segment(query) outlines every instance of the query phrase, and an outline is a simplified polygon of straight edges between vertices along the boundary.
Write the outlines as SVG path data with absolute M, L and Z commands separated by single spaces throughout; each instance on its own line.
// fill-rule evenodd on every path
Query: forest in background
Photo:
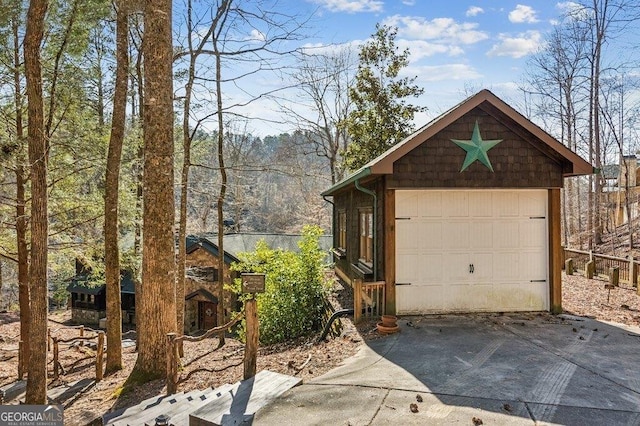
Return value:
M 318 194 L 346 174 L 341 155 L 350 140 L 345 123 L 353 107 L 348 90 L 354 86 L 358 58 L 352 47 L 336 46 L 332 53 L 312 54 L 307 50 L 284 47 L 284 41 L 304 41 L 309 17 L 289 16 L 269 9 L 269 2 L 260 2 L 253 11 L 242 1 L 231 12 L 235 25 L 221 26 L 210 18 L 213 8 L 186 2 L 174 5 L 174 48 L 175 166 L 178 171 L 184 163 L 184 140 L 190 140 L 187 222 L 188 233 L 217 231 L 216 207 L 220 177 L 214 116 L 216 85 L 213 39 L 225 34 L 220 64 L 223 81 L 220 90 L 253 79 L 281 81 L 261 93 L 225 98 L 222 139 L 229 176 L 223 218 L 230 231 L 295 232 L 309 222 L 330 230 L 330 209 Z M 52 1 L 48 16 L 42 59 L 45 101 L 45 125 L 49 154 L 50 279 L 55 282 L 72 276 L 76 256 L 91 264 L 103 251 L 104 180 L 115 83 L 115 14 L 110 1 Z M 593 0 L 580 3 L 560 19 L 520 80 L 523 98 L 515 104 L 521 111 L 599 169 L 637 151 L 638 111 L 637 40 L 630 36 L 640 13 L 634 2 Z M 30 186 L 25 140 L 26 111 L 23 48 L 27 1 L 18 8 L 2 5 L 0 19 L 2 58 L 0 65 L 1 102 L 0 199 L 0 266 L 4 308 L 16 300 L 18 247 L 16 231 L 28 225 Z M 142 51 L 143 21 L 139 12 L 130 19 L 127 113 L 120 178 L 120 219 L 121 244 L 125 260 L 136 258 L 141 214 L 142 127 Z M 579 179 L 568 179 L 563 196 L 563 241 L 581 248 L 593 248 L 601 242 L 603 232 L 616 231 L 610 220 L 612 204 L 603 194 L 606 185 L 601 174 Z M 251 134 L 252 122 L 242 111 L 264 97 L 272 98 L 292 132 L 259 138 Z M 175 173 L 176 207 L 180 198 L 181 176 Z M 628 221 L 628 245 L 633 246 L 633 221 Z M 241 41 L 237 34 L 256 34 L 253 40 Z M 614 47 L 628 52 L 623 56 L 611 56 Z M 466 86 L 464 92 L 469 95 L 480 87 Z M 256 36 L 272 31 L 270 37 Z

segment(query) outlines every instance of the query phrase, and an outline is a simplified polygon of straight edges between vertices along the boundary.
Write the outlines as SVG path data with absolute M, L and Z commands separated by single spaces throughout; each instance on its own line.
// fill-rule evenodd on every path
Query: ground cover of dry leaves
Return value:
M 344 318 L 342 336 L 317 344 L 315 335 L 285 344 L 261 347 L 258 357 L 258 370 L 266 369 L 300 377 L 304 380 L 320 375 L 338 366 L 347 358 L 355 354 L 364 341 L 379 337 L 373 330 L 375 322 L 365 322 L 356 328 L 349 318 Z M 567 313 L 636 326 L 640 326 L 640 298 L 633 287 L 623 284 L 609 292 L 603 287 L 607 282 L 600 279 L 588 280 L 578 275 L 563 276 L 563 307 Z M 123 385 L 135 363 L 136 355 L 134 346 L 123 350 L 124 369 L 105 378 L 75 398 L 67 401 L 65 408 L 65 423 L 71 425 L 82 425 L 90 423 L 108 411 L 132 405 L 151 396 L 161 394 L 165 389 L 164 380 L 158 380 L 123 391 Z M 195 343 L 186 343 L 179 391 L 217 387 L 226 383 L 234 383 L 242 378 L 243 343 L 227 337 L 225 347 L 214 351 L 218 344 L 216 337 Z M 15 381 L 17 370 L 17 345 L 19 337 L 19 316 L 14 313 L 1 313 L 0 318 L 0 386 Z M 59 381 L 68 383 L 84 378 L 95 377 L 95 353 L 90 347 L 61 347 L 60 359 L 65 371 Z M 58 311 L 50 315 L 50 326 L 55 336 L 68 337 L 79 332 L 63 325 L 69 318 L 69 311 Z M 351 306 L 350 289 L 337 284 L 332 302 L 337 306 Z M 50 387 L 57 385 L 50 376 Z

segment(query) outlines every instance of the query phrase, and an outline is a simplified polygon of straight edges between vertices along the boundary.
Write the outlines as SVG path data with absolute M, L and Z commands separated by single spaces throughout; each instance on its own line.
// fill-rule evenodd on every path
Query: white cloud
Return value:
M 520 34 L 516 37 L 511 37 L 506 34 L 499 34 L 499 38 L 500 42 L 494 45 L 487 54 L 489 56 L 508 56 L 514 58 L 520 58 L 529 54 L 533 53 L 538 50 L 542 43 L 542 36 L 540 32 L 536 31 L 529 31 Z
M 256 42 L 265 42 L 266 40 L 266 35 L 256 29 L 253 29 L 250 33 L 250 35 L 244 40 L 258 43 Z
M 310 0 L 314 3 L 318 4 L 332 12 L 345 12 L 349 13 L 366 12 L 381 12 L 383 9 L 383 1 L 377 0 Z
M 482 75 L 474 68 L 466 64 L 444 64 L 446 65 L 408 67 L 404 69 L 402 74 L 404 74 L 417 77 L 419 81 L 428 82 L 451 80 L 469 80 L 482 78 Z
M 463 49 L 455 45 L 448 45 L 436 43 L 432 43 L 422 40 L 411 40 L 401 39 L 397 41 L 398 48 L 402 51 L 406 48 L 408 48 L 410 52 L 410 60 L 413 62 L 418 61 L 423 58 L 432 56 L 436 54 L 446 54 L 450 56 L 457 56 L 464 53 Z
M 384 20 L 385 24 L 397 27 L 399 35 L 418 40 L 432 40 L 438 43 L 461 44 L 473 44 L 488 38 L 487 33 L 477 30 L 478 23 L 459 23 L 451 18 L 436 18 L 429 21 L 423 17 L 394 15 Z
M 361 40 L 352 40 L 345 43 L 335 44 L 313 43 L 306 43 L 301 48 L 304 53 L 312 55 L 334 55 L 343 52 L 349 51 L 353 52 L 354 56 L 357 57 L 357 53 L 364 42 Z
M 414 6 L 416 2 L 415 0 L 404 0 L 401 2 L 405 5 L 410 6 Z
M 509 13 L 509 20 L 513 23 L 534 23 L 538 22 L 536 15 L 537 12 L 530 6 L 518 4 L 514 10 Z
M 465 13 L 467 17 L 471 17 L 476 16 L 479 14 L 484 13 L 484 9 L 480 7 L 476 6 L 470 6 Z
M 560 10 L 563 14 L 570 18 L 577 20 L 583 20 L 589 17 L 590 11 L 587 7 L 572 1 L 567 1 L 563 2 L 558 2 L 555 7 Z

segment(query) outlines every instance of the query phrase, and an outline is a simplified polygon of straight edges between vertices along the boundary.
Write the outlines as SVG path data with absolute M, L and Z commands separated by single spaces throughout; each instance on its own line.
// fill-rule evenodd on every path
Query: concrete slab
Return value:
M 289 392 L 284 397 L 257 413 L 254 424 L 449 424 L 453 423 L 472 424 L 473 417 L 482 419 L 484 424 L 613 424 L 640 425 L 640 334 L 640 330 L 585 318 L 526 314 L 446 315 L 402 318 L 399 322 L 402 332 L 371 341 L 344 365 Z M 423 403 L 416 402 L 418 413 L 409 412 L 409 404 L 414 403 L 417 392 L 422 395 Z

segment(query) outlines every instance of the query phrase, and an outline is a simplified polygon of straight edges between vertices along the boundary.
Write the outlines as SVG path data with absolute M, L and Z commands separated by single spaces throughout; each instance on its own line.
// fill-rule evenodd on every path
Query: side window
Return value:
M 359 212 L 360 241 L 359 256 L 359 260 L 368 264 L 373 264 L 373 214 L 371 209 L 364 209 Z
M 345 211 L 340 211 L 338 214 L 338 248 L 342 250 L 346 250 L 347 244 L 347 216 Z

